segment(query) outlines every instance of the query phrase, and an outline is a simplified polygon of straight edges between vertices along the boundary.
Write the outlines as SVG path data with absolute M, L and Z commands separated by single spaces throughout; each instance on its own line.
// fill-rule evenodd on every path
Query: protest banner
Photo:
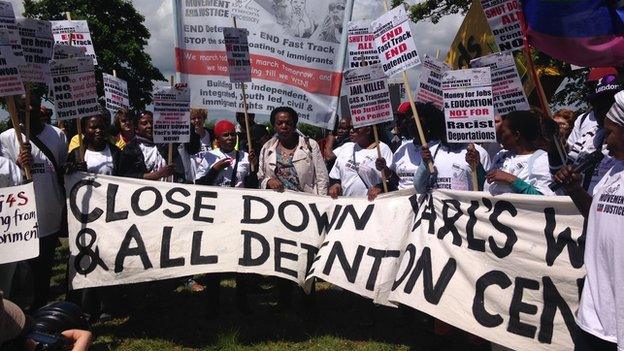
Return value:
M 473 0 L 471 6 L 462 23 L 449 49 L 446 59 L 446 63 L 450 65 L 453 69 L 468 68 L 471 60 L 497 51 L 496 41 L 491 32 L 480 1 L 478 0 Z
M 489 26 L 499 48 L 501 52 L 521 50 L 523 45 L 523 38 L 520 21 L 518 15 L 521 11 L 521 6 L 519 0 L 480 0 L 484 12 Z
M 251 67 L 248 40 L 248 30 L 239 28 L 225 27 L 223 31 L 228 67 L 228 73 L 231 83 L 251 82 Z
M 13 53 L 17 58 L 19 64 L 22 65 L 23 63 L 23 53 L 20 35 L 17 25 L 13 7 L 11 2 L 5 1 L 0 1 L 0 30 L 5 29 L 8 34 L 8 39 L 11 45 Z
M 83 20 L 61 20 L 59 21 L 51 21 L 53 34 L 55 43 L 60 43 L 69 44 L 73 46 L 84 47 L 86 56 L 91 57 L 94 65 L 97 65 L 97 59 L 87 21 Z
M 86 48 L 84 47 L 74 46 L 63 43 L 55 43 L 53 47 L 53 59 L 56 60 L 86 56 Z
M 495 197 L 483 192 L 435 191 L 431 194 L 419 195 L 406 191 L 383 195 L 371 202 L 364 198 L 331 198 L 301 193 L 284 193 L 243 189 L 149 182 L 145 180 L 75 173 L 67 178 L 70 245 L 69 282 L 72 289 L 142 282 L 218 272 L 254 273 L 285 278 L 309 289 L 312 278 L 318 278 L 384 304 L 400 303 L 418 309 L 446 322 L 497 343 L 518 350 L 569 350 L 572 346 L 570 332 L 574 327 L 573 313 L 578 307 L 580 282 L 585 274 L 583 267 L 583 220 L 569 198 L 507 194 Z
M 65 120 L 100 115 L 100 106 L 98 102 L 97 89 L 97 84 L 95 78 L 93 62 L 90 56 L 57 60 L 50 61 L 50 68 L 52 80 L 54 104 L 58 120 Z
M 286 4 L 263 1 L 209 2 L 174 0 L 174 15 L 176 27 L 176 69 L 180 74 L 180 80 L 189 83 L 192 93 L 191 106 L 210 110 L 219 109 L 239 112 L 243 110 L 241 93 L 237 92 L 228 78 L 227 59 L 223 43 L 222 27 L 230 27 L 235 16 L 239 26 L 249 31 L 249 47 L 253 82 L 248 86 L 247 95 L 250 113 L 269 114 L 277 106 L 289 106 L 298 111 L 300 122 L 325 127 L 332 126 L 340 90 L 346 44 L 346 26 L 352 10 L 353 0 L 333 0 L 297 1 Z
M 31 182 L 27 184 L 0 189 L 0 216 L 2 233 L 0 235 L 0 264 L 25 260 L 39 256 L 39 248 L 38 227 L 35 198 L 33 183 Z
M 190 141 L 190 93 L 188 85 L 184 83 L 180 83 L 170 86 L 155 86 L 152 94 L 154 106 L 154 112 L 153 139 L 154 143 L 185 143 Z
M 381 67 L 377 64 L 370 66 L 365 66 L 361 68 L 356 68 L 346 71 L 344 76 L 344 80 L 348 95 L 348 101 L 353 128 L 357 128 L 390 121 L 394 118 L 387 79 Z
M 348 32 L 347 39 L 347 69 L 362 67 L 362 62 L 365 62 L 369 65 L 374 65 L 380 62 L 374 40 L 375 38 L 370 29 L 370 21 L 361 20 L 359 21 L 353 21 L 349 22 L 347 28 Z
M 0 96 L 7 96 L 23 94 L 24 92 L 24 88 L 19 69 L 20 60 L 13 53 L 10 37 L 7 30 L 3 29 L 0 29 Z
M 472 60 L 470 64 L 473 68 L 485 67 L 489 67 L 491 71 L 492 89 L 494 108 L 495 114 L 501 115 L 518 110 L 529 110 L 530 106 L 526 96 L 518 73 L 513 55 L 509 50 L 508 52 L 495 53 Z
M 421 63 L 417 50 L 410 26 L 410 21 L 403 6 L 399 6 L 382 15 L 377 19 L 371 22 L 371 29 L 374 35 L 374 40 L 381 66 L 386 75 L 390 76 L 416 66 Z
M 20 72 L 24 82 L 48 84 L 50 79 L 50 66 L 49 62 L 52 58 L 54 39 L 52 35 L 50 22 L 39 20 L 24 18 L 17 21 L 20 34 L 25 64 L 20 66 Z
M 106 102 L 106 107 L 110 112 L 113 117 L 117 111 L 124 108 L 126 109 L 130 107 L 129 101 L 128 94 L 127 82 L 121 79 L 109 74 L 103 73 L 103 78 L 104 90 Z
M 450 69 L 450 68 L 447 64 L 425 55 L 423 61 L 423 68 L 421 69 L 418 86 L 416 92 L 415 100 L 418 102 L 427 103 L 433 103 L 438 109 L 442 110 L 443 106 L 443 98 L 441 86 L 442 73 Z
M 451 143 L 484 142 L 496 142 L 491 80 L 489 67 L 449 71 L 444 72 L 442 78 L 442 85 L 447 142 Z

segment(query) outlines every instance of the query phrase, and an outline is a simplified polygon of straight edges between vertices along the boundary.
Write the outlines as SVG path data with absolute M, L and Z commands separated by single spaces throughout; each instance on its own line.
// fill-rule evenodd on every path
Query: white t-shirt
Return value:
M 523 155 L 517 155 L 505 150 L 501 150 L 496 156 L 493 162 L 490 170 L 499 169 L 513 175 L 536 188 L 542 195 L 555 195 L 549 186 L 552 182 L 552 177 L 549 166 L 548 155 L 544 150 L 538 150 L 531 154 Z M 484 191 L 488 191 L 494 195 L 498 195 L 506 193 L 512 193 L 513 191 L 510 185 L 501 183 L 491 183 L 486 182 L 484 186 Z
M 329 174 L 329 178 L 341 180 L 343 196 L 366 196 L 368 189 L 373 186 L 381 183 L 381 172 L 377 171 L 375 167 L 375 162 L 377 158 L 377 148 L 363 149 L 356 143 L 345 143 L 340 149 L 333 167 Z M 393 154 L 390 148 L 384 143 L 380 143 L 381 156 L 386 160 L 388 167 L 392 167 Z
M 467 144 L 443 144 L 439 142 L 429 147 L 437 172 L 437 188 L 444 189 L 463 190 L 468 191 L 473 189 L 472 183 L 471 166 L 466 162 Z M 485 170 L 489 169 L 490 165 L 490 159 L 488 153 L 480 146 L 475 144 L 475 149 L 479 152 L 481 164 Z
M 3 156 L 0 156 L 0 188 L 9 187 L 19 185 L 23 182 L 21 171 L 15 162 Z
M 148 173 L 156 171 L 162 167 L 166 166 L 166 160 L 162 156 L 158 150 L 158 146 L 154 144 L 138 143 L 139 147 L 143 154 L 145 163 Z
M 215 181 L 214 185 L 227 187 L 231 186 L 236 156 L 236 151 L 232 151 L 228 153 L 221 152 L 221 149 L 214 149 L 205 154 L 205 156 L 197 172 L 196 180 L 206 175 L 210 169 L 216 162 L 225 158 L 228 158 L 232 160 L 229 166 L 221 170 Z M 244 180 L 250 173 L 250 165 L 247 153 L 241 150 L 238 156 L 238 164 L 236 167 L 236 183 L 235 187 L 244 187 Z
M 421 146 L 414 144 L 413 140 L 403 140 L 401 144 L 394 153 L 391 169 L 396 173 L 399 179 L 398 190 L 412 188 L 413 186 L 414 175 L 419 165 L 422 161 L 421 152 Z
M 113 175 L 113 159 L 110 148 L 107 144 L 102 151 L 94 151 L 87 149 L 85 151 L 84 159 L 87 165 L 87 172 L 92 173 L 106 175 Z
M 31 142 L 31 151 L 33 159 L 33 163 L 31 169 L 36 197 L 36 204 L 39 229 L 38 236 L 43 237 L 56 233 L 60 230 L 62 215 L 62 209 L 65 205 L 65 197 L 62 193 L 57 181 L 57 176 L 53 165 L 35 144 Z M 54 156 L 55 160 L 60 168 L 64 167 L 67 157 L 67 144 L 65 134 L 58 128 L 45 124 L 44 128 L 38 137 L 50 150 Z M 10 129 L 0 134 L 0 142 L 2 146 L 2 154 L 14 162 L 16 162 L 19 154 L 19 144 L 14 129 Z M 63 177 L 62 174 L 58 176 Z
M 618 341 L 618 350 L 624 349 L 624 254 L 624 238 L 622 230 L 624 226 L 624 161 L 618 160 L 594 188 L 593 198 L 588 217 L 584 259 L 587 273 L 579 307 L 577 319 L 577 324 L 585 331 L 600 338 L 614 343 Z

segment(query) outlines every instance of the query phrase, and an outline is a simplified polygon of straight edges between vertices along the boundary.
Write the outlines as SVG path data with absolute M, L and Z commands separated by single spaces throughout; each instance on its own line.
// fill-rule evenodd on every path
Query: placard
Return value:
M 36 20 L 36 19 L 23 18 L 17 21 L 20 34 L 25 64 L 20 66 L 20 71 L 23 81 L 27 82 L 48 84 L 50 79 L 50 66 L 49 62 L 52 58 L 54 39 L 51 30 L 51 25 L 49 21 Z
M 61 120 L 65 120 L 100 115 L 100 106 L 98 102 L 97 87 L 94 71 L 93 61 L 91 57 L 81 57 L 59 60 L 51 60 L 50 65 L 54 103 L 57 119 Z
M 153 143 L 185 143 L 190 141 L 190 91 L 187 83 L 180 83 L 173 86 L 158 86 L 154 87 L 153 95 L 154 109 Z
M 230 78 L 230 82 L 251 82 L 251 67 L 248 40 L 248 31 L 242 28 L 224 27 L 223 31 L 228 67 L 228 74 Z
M 12 3 L 7 1 L 0 1 L 0 29 L 6 29 L 8 34 L 9 41 L 12 47 L 12 51 L 17 58 L 19 65 L 24 64 L 23 57 L 23 52 L 21 44 L 21 40 L 18 29 Z
M 81 57 L 86 55 L 86 48 L 78 46 L 71 46 L 66 43 L 55 43 L 53 47 L 53 59 L 55 60 L 71 58 L 77 57 Z
M 18 66 L 20 62 L 23 62 L 23 58 L 21 60 L 13 54 L 13 47 L 11 43 L 10 35 L 6 29 L 0 29 L 0 96 L 7 96 L 24 94 L 24 87 Z
M 352 123 L 354 128 L 376 124 L 393 120 L 393 114 L 391 101 L 388 87 L 387 78 L 378 64 L 354 69 L 346 71 L 344 80 L 347 91 L 348 101 Z
M 347 69 L 357 68 L 362 66 L 362 59 L 369 65 L 379 64 L 379 58 L 375 44 L 374 37 L 370 30 L 370 21 L 361 20 L 359 21 L 353 21 L 349 22 L 347 39 L 348 43 L 347 48 Z
M 441 79 L 443 73 L 451 68 L 445 63 L 425 55 L 423 61 L 423 66 L 421 69 L 418 86 L 416 90 L 415 101 L 423 103 L 431 103 L 441 110 L 443 109 L 443 97 L 441 85 Z
M 519 76 L 513 55 L 511 51 L 505 51 L 507 52 L 497 53 L 475 59 L 471 61 L 471 67 L 489 67 L 491 71 L 492 89 L 495 114 L 500 115 L 519 110 L 529 110 L 530 106 L 524 91 L 521 80 Z
M 517 50 L 521 50 L 523 46 L 523 38 L 521 28 L 520 18 L 521 8 L 520 1 L 516 0 L 481 0 L 481 4 L 493 35 L 501 52 Z
M 31 183 L 12 187 L 0 188 L 0 264 L 21 261 L 39 256 L 39 246 L 37 214 L 34 190 L 32 181 Z
M 447 142 L 452 143 L 483 142 L 496 142 L 491 80 L 489 67 L 478 68 L 443 72 L 442 81 L 442 87 L 444 102 L 444 109 L 447 138 Z
M 416 66 L 421 63 L 417 50 L 410 26 L 410 21 L 403 6 L 399 6 L 387 12 L 376 20 L 371 22 L 371 28 L 375 38 L 375 44 L 380 62 L 382 68 L 387 76 L 390 76 Z
M 104 90 L 106 102 L 106 107 L 110 112 L 112 117 L 120 109 L 128 109 L 130 106 L 129 102 L 128 93 L 127 82 L 121 79 L 109 74 L 103 73 L 103 78 Z
M 93 64 L 97 65 L 97 59 L 87 21 L 83 20 L 62 20 L 58 21 L 51 21 L 52 25 L 52 30 L 55 42 L 56 43 L 70 44 L 70 33 L 71 35 L 71 45 L 74 46 L 84 47 L 86 51 L 86 55 L 93 59 Z

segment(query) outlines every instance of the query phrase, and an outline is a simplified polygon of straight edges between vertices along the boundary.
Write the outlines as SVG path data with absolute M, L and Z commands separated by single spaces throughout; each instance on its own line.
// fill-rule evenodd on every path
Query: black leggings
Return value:
M 34 286 L 34 301 L 31 307 L 34 310 L 46 305 L 49 301 L 50 285 L 50 281 L 52 272 L 55 250 L 59 242 L 56 234 L 53 234 L 39 239 L 39 256 L 28 261 L 33 274 Z

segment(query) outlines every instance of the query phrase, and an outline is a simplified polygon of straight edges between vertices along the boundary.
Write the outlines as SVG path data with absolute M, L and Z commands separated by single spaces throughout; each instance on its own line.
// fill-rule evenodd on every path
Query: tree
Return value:
M 560 89 L 550 99 L 551 106 L 570 106 L 580 108 L 584 108 L 587 106 L 584 100 L 589 88 L 584 83 L 588 69 L 571 70 L 569 64 L 554 59 L 543 53 L 533 50 L 533 57 L 536 67 L 549 67 L 554 68 L 567 78 Z M 422 20 L 430 20 L 433 24 L 438 23 L 441 18 L 445 16 L 458 13 L 465 14 L 469 9 L 473 0 L 427 0 L 413 5 L 408 4 L 411 18 L 414 22 Z M 402 0 L 392 0 L 393 6 L 397 6 L 405 2 Z
M 147 104 L 151 103 L 151 93 L 153 86 L 152 80 L 166 80 L 161 72 L 153 66 L 150 56 L 144 51 L 151 34 L 143 23 L 145 18 L 138 13 L 130 1 L 126 0 L 24 0 L 25 17 L 49 20 L 63 20 L 67 11 L 71 12 L 72 20 L 87 20 L 91 34 L 98 61 L 96 68 L 96 78 L 98 82 L 98 93 L 103 97 L 102 71 L 111 74 L 115 69 L 118 77 L 127 81 L 130 104 L 134 109 L 144 109 Z

